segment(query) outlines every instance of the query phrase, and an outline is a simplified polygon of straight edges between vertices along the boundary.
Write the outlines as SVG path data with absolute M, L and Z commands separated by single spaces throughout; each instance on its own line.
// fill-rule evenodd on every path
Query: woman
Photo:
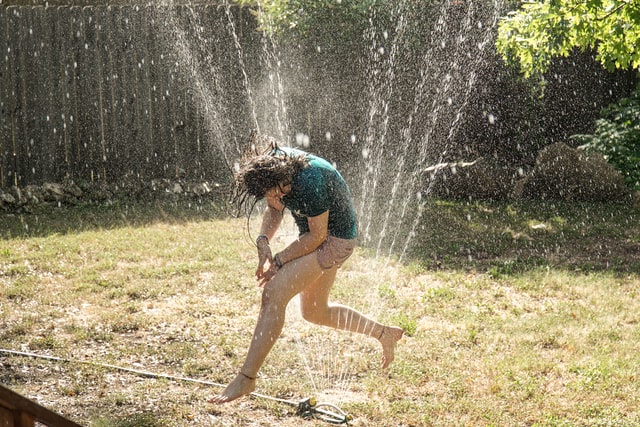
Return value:
M 382 369 L 386 368 L 393 360 L 396 343 L 404 335 L 400 327 L 383 325 L 346 306 L 328 303 L 328 298 L 338 269 L 353 251 L 357 234 L 355 212 L 348 187 L 338 171 L 325 160 L 302 151 L 274 146 L 264 154 L 255 156 L 244 162 L 236 174 L 236 195 L 242 202 L 248 196 L 258 199 L 266 198 L 267 206 L 263 216 L 260 234 L 257 238 L 258 262 L 256 277 L 263 290 L 261 307 L 253 337 L 244 364 L 235 378 L 220 395 L 214 397 L 210 402 L 219 404 L 231 401 L 254 391 L 258 372 L 283 328 L 287 304 L 295 295 L 300 294 L 301 312 L 304 319 L 317 324 L 368 335 L 378 340 L 382 347 Z M 285 207 L 290 210 L 300 231 L 298 239 L 274 255 L 269 244 L 281 223 Z

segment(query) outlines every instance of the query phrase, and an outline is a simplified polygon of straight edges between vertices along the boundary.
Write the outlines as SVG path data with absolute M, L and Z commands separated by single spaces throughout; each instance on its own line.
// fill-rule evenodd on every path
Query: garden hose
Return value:
M 308 398 L 298 401 L 279 398 L 263 394 L 253 392 L 249 395 L 256 398 L 269 400 L 285 404 L 296 408 L 296 415 L 300 416 L 305 419 L 314 418 L 335 425 L 348 424 L 353 418 L 335 405 L 328 403 L 318 403 L 315 397 Z M 116 365 L 85 361 L 79 361 L 59 357 L 27 352 L 4 349 L 0 349 L 0 353 L 16 356 L 40 359 L 58 362 L 83 364 L 128 373 L 147 378 L 164 379 L 174 381 L 195 383 L 210 386 L 223 387 L 226 385 L 209 381 L 165 374 L 159 374 L 147 371 L 140 370 L 122 367 Z

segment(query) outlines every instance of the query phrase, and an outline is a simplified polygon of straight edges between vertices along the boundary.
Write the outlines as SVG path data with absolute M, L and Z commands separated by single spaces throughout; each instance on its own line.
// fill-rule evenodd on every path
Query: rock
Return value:
M 67 193 L 77 198 L 78 198 L 82 197 L 83 193 L 82 189 L 79 186 L 72 182 L 70 182 L 64 185 L 64 189 L 65 193 Z
M 64 201 L 65 192 L 63 186 L 58 183 L 52 183 L 48 182 L 43 184 L 44 195 L 45 193 L 44 199 L 47 201 L 53 201 L 60 202 Z
M 542 199 L 576 201 L 619 201 L 629 197 L 629 191 L 621 174 L 600 155 L 592 154 L 588 155 L 563 143 L 556 143 L 544 148 L 539 152 L 535 166 L 518 188 L 516 186 L 516 196 L 528 199 Z
M 171 190 L 167 189 L 167 193 L 168 192 L 172 194 L 181 194 L 183 193 L 183 189 L 181 184 L 177 182 L 175 182 L 172 187 Z
M 9 193 L 2 192 L 0 189 L 0 206 L 5 207 L 5 206 L 9 207 L 14 205 L 16 202 L 16 198 Z
M 42 185 L 28 185 L 23 188 L 13 187 L 7 190 L 0 189 L 0 209 L 11 211 L 17 210 L 26 211 L 31 207 L 46 203 L 67 204 L 76 204 L 81 202 L 96 203 L 109 203 L 120 197 L 127 199 L 150 200 L 168 198 L 172 200 L 199 198 L 207 197 L 217 199 L 222 196 L 220 184 L 205 182 L 192 182 L 172 180 L 164 178 L 156 178 L 147 183 L 134 181 L 133 179 L 125 180 L 117 185 L 112 185 L 102 182 L 83 182 L 82 187 L 77 185 L 72 181 L 66 181 L 62 184 L 58 183 L 48 182 Z
M 208 183 L 205 182 L 203 183 L 196 184 L 191 187 L 191 192 L 196 195 L 198 196 L 202 196 L 212 191 Z
M 44 192 L 42 186 L 31 185 L 27 185 L 22 192 L 24 196 L 24 204 L 39 205 L 44 199 Z

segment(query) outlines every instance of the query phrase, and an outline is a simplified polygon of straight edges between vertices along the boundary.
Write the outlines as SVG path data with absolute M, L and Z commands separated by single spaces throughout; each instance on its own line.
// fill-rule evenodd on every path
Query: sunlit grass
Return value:
M 354 416 L 353 425 L 431 425 L 632 426 L 640 424 L 638 377 L 640 370 L 640 280 L 633 238 L 638 232 L 638 223 L 627 221 L 637 212 L 604 206 L 560 207 L 439 203 L 425 235 L 416 238 L 416 248 L 408 259 L 376 258 L 360 247 L 341 270 L 332 297 L 385 322 L 401 325 L 407 333 L 388 372 L 378 371 L 380 352 L 374 339 L 312 326 L 301 319 L 295 301 L 289 306 L 287 326 L 261 372 L 258 392 L 296 400 L 313 395 L 337 404 Z M 86 207 L 0 218 L 5 236 L 0 242 L 0 347 L 59 356 L 82 362 L 98 362 L 225 383 L 236 374 L 244 357 L 259 309 L 260 291 L 253 278 L 256 258 L 242 219 L 221 218 L 215 209 L 193 210 L 151 206 L 119 206 L 112 212 Z M 27 395 L 55 403 L 52 407 L 87 425 L 104 426 L 271 425 L 298 426 L 301 422 L 293 408 L 253 398 L 215 409 L 205 402 L 218 388 L 146 378 L 84 364 L 65 364 L 0 355 L 0 380 Z M 611 253 L 589 246 L 596 242 L 604 243 Z

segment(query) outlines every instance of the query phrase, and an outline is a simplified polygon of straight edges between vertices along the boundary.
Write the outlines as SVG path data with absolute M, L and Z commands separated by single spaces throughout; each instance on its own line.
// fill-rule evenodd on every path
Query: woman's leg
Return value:
M 211 399 L 211 403 L 223 403 L 231 401 L 252 392 L 255 388 L 255 379 L 259 370 L 280 334 L 284 324 L 286 309 L 288 302 L 309 284 L 314 282 L 322 275 L 322 271 L 316 259 L 316 254 L 312 253 L 285 264 L 277 273 L 264 287 L 261 308 L 251 343 L 244 363 L 240 372 L 221 394 Z
M 384 325 L 362 314 L 350 307 L 338 304 L 329 304 L 329 295 L 336 276 L 337 266 L 328 270 L 324 270 L 317 280 L 305 288 L 300 295 L 301 309 L 302 315 L 307 321 L 341 330 L 346 330 L 371 336 L 377 339 L 381 343 L 383 351 L 382 368 L 386 368 L 393 360 L 397 341 L 401 339 L 403 331 L 400 327 Z

